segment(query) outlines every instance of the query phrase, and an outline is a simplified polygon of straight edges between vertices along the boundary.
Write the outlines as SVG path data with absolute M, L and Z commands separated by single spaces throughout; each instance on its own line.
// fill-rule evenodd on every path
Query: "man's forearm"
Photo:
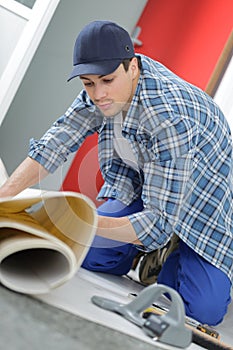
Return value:
M 27 157 L 18 167 L 0 189 L 0 197 L 16 196 L 16 195 L 25 189 L 36 184 L 46 176 L 48 175 L 48 172 L 37 162 L 31 158 Z
M 119 218 L 103 216 L 98 216 L 98 222 L 97 235 L 107 238 L 127 243 L 130 243 L 140 245 L 142 244 L 138 239 L 132 225 L 127 217 L 121 217 Z

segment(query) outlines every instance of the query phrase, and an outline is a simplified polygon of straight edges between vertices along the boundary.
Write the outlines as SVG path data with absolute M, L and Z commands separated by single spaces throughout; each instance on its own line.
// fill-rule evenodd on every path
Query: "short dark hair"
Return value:
M 133 57 L 129 59 L 124 59 L 122 62 L 123 65 L 126 72 L 128 71 L 129 67 L 129 65 L 131 61 L 133 58 Z M 142 65 L 141 64 L 141 60 L 139 56 L 133 56 L 137 58 L 138 64 L 139 69 L 141 70 Z

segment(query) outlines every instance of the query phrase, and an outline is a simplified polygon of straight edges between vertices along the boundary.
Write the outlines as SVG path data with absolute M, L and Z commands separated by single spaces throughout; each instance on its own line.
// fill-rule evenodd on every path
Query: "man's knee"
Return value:
M 127 244 L 103 238 L 104 237 L 95 236 L 93 243 L 88 252 L 83 262 L 82 267 L 89 270 L 99 272 L 103 272 L 118 275 L 123 275 L 128 273 L 132 265 L 134 259 L 138 252 L 135 246 L 131 244 Z
M 227 311 L 228 303 L 229 305 L 230 300 L 226 301 L 227 300 L 221 300 L 221 298 L 218 300 L 215 298 L 208 297 L 206 294 L 206 298 L 203 294 L 198 298 L 196 294 L 196 298 L 191 302 L 185 302 L 184 300 L 185 311 L 186 309 L 186 315 L 191 317 L 199 321 L 200 323 L 214 326 L 222 322 L 223 319 Z

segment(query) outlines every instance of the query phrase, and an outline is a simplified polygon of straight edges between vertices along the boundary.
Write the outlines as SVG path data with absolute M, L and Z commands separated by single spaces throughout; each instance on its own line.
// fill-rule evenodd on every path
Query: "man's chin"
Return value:
M 109 105 L 109 108 L 101 108 L 99 105 L 98 107 L 101 112 L 104 116 L 108 118 L 109 116 L 109 118 L 114 117 L 120 113 L 121 113 L 124 107 L 123 103 L 121 106 L 121 104 L 117 104 L 117 107 L 116 105 L 112 105 L 111 108 Z
M 104 117 L 108 118 L 112 118 L 119 114 L 121 111 L 121 110 L 117 111 L 101 111 L 104 116 Z

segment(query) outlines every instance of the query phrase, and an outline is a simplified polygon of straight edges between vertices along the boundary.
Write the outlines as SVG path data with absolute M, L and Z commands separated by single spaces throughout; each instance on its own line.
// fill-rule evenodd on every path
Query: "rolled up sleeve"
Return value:
M 31 139 L 30 142 L 30 147 L 28 156 L 39 162 L 48 171 L 52 173 L 62 164 L 66 161 L 69 154 L 78 150 L 85 138 L 89 135 L 94 133 L 102 123 L 102 119 L 95 113 L 95 107 L 90 103 L 85 102 L 81 93 L 77 99 L 76 99 L 63 116 L 61 116 L 39 140 Z

